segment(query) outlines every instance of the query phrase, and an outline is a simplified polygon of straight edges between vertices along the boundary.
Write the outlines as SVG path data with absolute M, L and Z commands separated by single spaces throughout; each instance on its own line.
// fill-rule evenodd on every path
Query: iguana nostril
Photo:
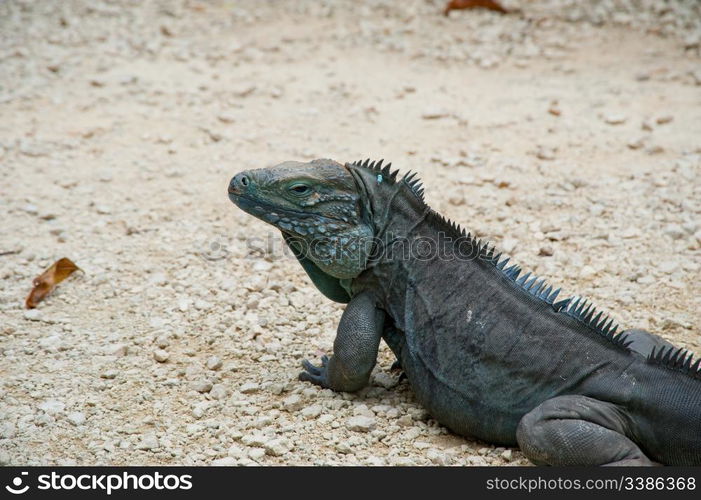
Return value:
M 244 173 L 239 173 L 232 178 L 229 185 L 229 192 L 235 194 L 239 193 L 245 189 L 249 186 L 250 182 L 249 178 Z

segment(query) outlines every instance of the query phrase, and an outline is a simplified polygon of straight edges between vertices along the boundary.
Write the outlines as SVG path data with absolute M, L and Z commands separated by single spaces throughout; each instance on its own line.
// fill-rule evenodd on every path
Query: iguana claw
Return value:
M 298 377 L 300 381 L 307 381 L 322 387 L 328 387 L 327 376 L 327 369 L 329 358 L 325 355 L 321 357 L 321 366 L 314 365 L 307 360 L 302 360 L 302 365 L 305 371 L 301 372 Z

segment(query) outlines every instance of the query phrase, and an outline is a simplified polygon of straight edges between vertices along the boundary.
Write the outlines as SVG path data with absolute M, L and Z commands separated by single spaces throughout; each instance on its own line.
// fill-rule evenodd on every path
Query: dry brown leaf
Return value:
M 483 8 L 503 13 L 509 12 L 495 0 L 450 0 L 447 4 L 444 10 L 444 15 L 449 15 L 450 11 L 455 10 L 478 8 Z
M 33 280 L 33 288 L 26 299 L 25 304 L 28 309 L 35 308 L 37 304 L 47 296 L 58 284 L 64 280 L 74 272 L 80 270 L 69 258 L 62 258 L 56 262 L 43 273 Z

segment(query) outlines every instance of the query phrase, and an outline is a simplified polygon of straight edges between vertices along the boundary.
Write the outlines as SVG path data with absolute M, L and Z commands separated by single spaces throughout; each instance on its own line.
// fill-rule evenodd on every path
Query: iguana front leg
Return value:
M 367 291 L 354 297 L 347 306 L 341 318 L 334 343 L 334 353 L 331 358 L 323 357 L 321 366 L 314 366 L 306 360 L 302 362 L 305 370 L 299 374 L 299 380 L 308 381 L 320 386 L 337 391 L 354 392 L 367 385 L 372 370 L 376 362 L 380 340 L 382 335 L 384 318 L 384 312 L 376 307 L 373 295 Z

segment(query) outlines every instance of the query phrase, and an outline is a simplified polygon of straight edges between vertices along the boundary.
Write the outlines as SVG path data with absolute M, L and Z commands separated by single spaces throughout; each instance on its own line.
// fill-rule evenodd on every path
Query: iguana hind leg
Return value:
M 626 436 L 626 419 L 616 405 L 584 396 L 568 395 L 553 398 L 545 401 L 522 418 L 517 429 L 517 440 L 522 451 L 531 461 L 539 465 L 658 465 L 647 457 L 633 441 Z
M 347 306 L 341 318 L 334 343 L 334 354 L 329 358 L 323 356 L 321 366 L 315 366 L 305 360 L 303 364 L 305 371 L 300 373 L 299 379 L 337 391 L 353 392 L 359 390 L 367 385 L 372 370 L 376 362 L 379 345 L 382 335 L 384 319 L 384 312 L 376 307 L 373 296 L 369 293 L 364 293 L 354 297 Z

